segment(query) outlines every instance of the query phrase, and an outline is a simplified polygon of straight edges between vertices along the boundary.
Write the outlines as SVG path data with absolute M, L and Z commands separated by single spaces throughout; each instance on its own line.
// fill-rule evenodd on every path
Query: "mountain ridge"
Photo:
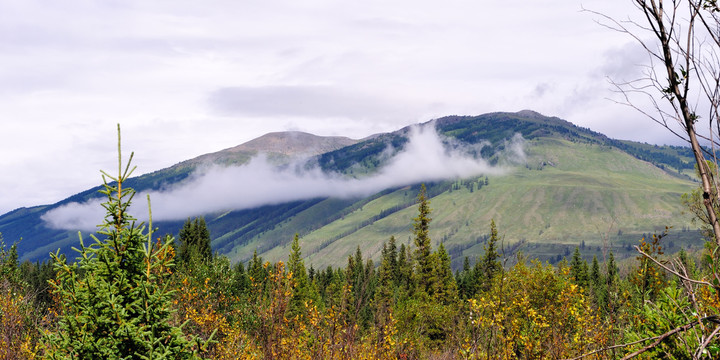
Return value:
M 691 189 L 692 183 L 682 178 L 682 171 L 688 172 L 689 158 L 682 153 L 682 149 L 670 149 L 661 156 L 640 148 L 639 143 L 621 142 L 555 117 L 546 117 L 534 111 L 524 110 L 516 113 L 499 112 L 473 116 L 448 116 L 423 123 L 420 127 L 434 127 L 447 146 L 451 146 L 450 140 L 472 145 L 483 144 L 468 155 L 491 163 L 500 161 L 508 139 L 520 133 L 530 146 L 527 160 L 513 176 L 504 178 L 501 182 L 516 182 L 527 193 L 521 194 L 507 188 L 508 195 L 492 195 L 493 184 L 500 178 L 490 176 L 490 186 L 481 188 L 478 178 L 441 182 L 429 187 L 438 190 L 436 201 L 444 206 L 438 212 L 450 211 L 453 206 L 445 198 L 469 203 L 484 190 L 488 201 L 503 201 L 532 194 L 540 201 L 552 201 L 542 197 L 526 182 L 522 182 L 523 177 L 539 182 L 547 189 L 557 189 L 555 196 L 574 196 L 572 188 L 601 189 L 588 201 L 603 203 L 609 198 L 633 197 L 624 193 L 613 194 L 604 190 L 615 186 L 637 186 L 639 174 L 661 166 L 657 171 L 669 177 L 649 187 L 662 194 L 662 203 L 648 202 L 643 209 L 668 209 L 661 219 L 672 219 L 680 204 L 670 205 L 670 199 L 677 190 L 667 193 L 663 187 Z M 344 239 L 370 238 L 374 248 L 393 231 L 372 232 L 372 225 L 385 221 L 394 222 L 393 229 L 408 228 L 410 219 L 402 220 L 398 216 L 412 214 L 412 183 L 409 187 L 385 190 L 365 199 L 318 198 L 205 215 L 213 235 L 213 247 L 235 261 L 245 261 L 253 246 L 264 250 L 260 253 L 270 259 L 280 259 L 293 233 L 298 231 L 308 242 L 308 255 L 312 260 L 317 253 L 342 259 L 338 252 L 358 242 Z M 340 137 L 319 137 L 311 134 L 285 133 L 271 133 L 232 148 L 200 156 L 133 179 L 128 184 L 137 190 L 158 189 L 186 181 L 198 166 L 209 163 L 224 166 L 245 164 L 260 151 L 269 150 L 276 163 L 286 163 L 295 155 L 303 152 L 302 147 L 321 149 L 306 162 L 317 165 L 326 173 L 340 172 L 347 176 L 361 179 L 377 172 L 407 145 L 411 125 L 390 133 L 385 133 L 358 140 Z M 55 204 L 19 209 L 0 216 L 0 231 L 8 242 L 23 237 L 18 247 L 25 259 L 42 259 L 58 248 L 65 252 L 77 239 L 75 232 L 46 229 L 40 218 L 47 211 L 72 202 L 82 202 L 97 195 L 95 189 L 90 189 Z M 446 234 L 434 234 L 456 250 L 462 248 L 455 256 L 473 256 L 480 251 L 477 231 L 464 230 L 463 226 L 437 224 Z M 608 161 L 627 164 L 628 169 L 639 169 L 603 178 L 603 173 L 588 169 L 588 164 L 580 163 L 567 167 L 573 161 L 567 153 L 584 154 L 593 161 Z M 159 222 L 160 230 L 175 234 L 182 221 Z M 282 141 L 293 136 L 309 139 L 305 145 L 300 142 L 283 150 Z M 647 157 L 643 160 L 631 154 L 638 162 L 621 156 L 622 148 L 637 148 L 636 153 Z M 573 201 L 559 204 L 557 209 L 543 208 L 550 215 L 571 216 L 562 209 Z M 357 217 L 357 224 L 343 230 L 343 220 Z M 563 243 L 562 236 L 547 237 L 540 234 L 538 239 Z M 489 216 L 478 204 L 472 207 L 483 218 Z M 370 216 L 358 216 L 361 211 L 378 206 Z M 642 220 L 638 226 L 655 227 L 650 221 Z M 463 195 L 459 183 L 466 189 L 477 189 Z M 596 174 L 594 178 L 584 175 L 582 171 Z M 543 234 L 552 233 L 550 225 Z M 565 184 L 560 188 L 553 188 L 554 184 Z M 603 157 L 609 150 L 614 156 Z M 515 238 L 511 241 L 517 244 L 521 238 Z M 464 241 L 458 237 L 465 232 Z M 613 208 L 610 204 L 599 208 Z M 500 218 L 509 216 L 495 213 Z

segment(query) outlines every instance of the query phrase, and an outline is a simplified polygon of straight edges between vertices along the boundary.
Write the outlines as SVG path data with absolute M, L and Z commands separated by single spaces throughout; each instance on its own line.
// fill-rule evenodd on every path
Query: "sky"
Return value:
M 575 0 L 399 1 L 201 1 L 98 1 L 0 0 L 0 192 L 0 215 L 15 208 L 54 203 L 100 183 L 100 171 L 117 169 L 117 123 L 121 124 L 124 156 L 133 150 L 137 176 L 201 155 L 238 145 L 269 132 L 292 130 L 357 139 L 448 115 L 475 115 L 498 111 L 535 110 L 617 138 L 659 143 L 677 143 L 671 134 L 628 107 L 616 104 L 608 77 L 621 80 L 636 77 L 647 57 L 632 38 L 598 25 L 599 16 L 580 10 L 584 7 L 621 19 L 636 12 L 629 1 Z

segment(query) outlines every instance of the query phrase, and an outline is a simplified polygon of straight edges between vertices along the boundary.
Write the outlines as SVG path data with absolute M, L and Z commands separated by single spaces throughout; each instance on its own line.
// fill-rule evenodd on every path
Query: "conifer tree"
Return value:
M 609 290 L 615 286 L 617 282 L 618 272 L 618 268 L 615 262 L 614 255 L 611 250 L 608 255 L 608 260 L 606 266 L 607 267 L 606 272 L 607 276 L 606 281 L 608 289 Z
M 434 291 L 436 299 L 442 304 L 450 304 L 456 302 L 458 295 L 458 291 L 454 276 L 453 277 L 451 266 L 451 260 L 445 249 L 444 244 L 441 243 L 438 248 L 436 255 L 437 261 L 435 291 Z
M 8 250 L 5 249 L 5 245 L 3 241 L 2 235 L 0 232 L 0 280 L 8 281 L 9 285 L 16 288 L 20 287 L 22 282 L 18 260 L 19 258 L 17 250 L 17 245 L 13 244 Z
M 378 270 L 377 279 L 378 282 L 374 300 L 375 316 L 375 324 L 381 334 L 382 334 L 391 316 L 394 303 L 394 299 L 395 281 L 391 267 L 392 267 L 386 244 L 383 248 L 383 255 L 381 259 L 381 263 Z
M 181 264 L 187 264 L 194 260 L 198 260 L 202 262 L 207 262 L 212 259 L 211 238 L 209 230 L 203 217 L 193 219 L 192 221 L 188 218 L 179 232 L 179 245 L 177 253 L 178 262 Z
M 581 263 L 581 270 L 582 284 L 580 284 L 586 288 L 590 287 L 589 279 L 590 281 L 590 274 L 588 265 L 587 261 L 583 259 Z
M 475 273 L 476 282 L 481 288 L 483 291 L 487 291 L 491 286 L 493 280 L 497 274 L 501 272 L 502 266 L 499 259 L 501 257 L 497 251 L 497 243 L 499 239 L 496 225 L 493 218 L 491 219 L 490 230 L 490 236 L 487 245 L 484 247 L 486 252 L 476 267 L 476 275 Z
M 432 252 L 431 240 L 429 234 L 429 225 L 431 221 L 430 214 L 431 210 L 429 206 L 429 202 L 426 197 L 426 189 L 423 183 L 417 198 L 419 215 L 413 219 L 414 241 L 416 247 L 415 252 L 415 274 L 416 290 L 431 295 L 433 291 L 435 280 L 436 259 Z
M 233 294 L 237 296 L 243 295 L 247 293 L 250 288 L 250 280 L 245 268 L 244 264 L 240 261 L 234 266 L 233 271 L 234 275 L 233 280 Z
M 302 315 L 304 312 L 304 302 L 310 298 L 310 288 L 307 274 L 302 257 L 301 249 L 299 243 L 299 235 L 296 233 L 291 244 L 291 252 L 289 256 L 287 269 L 292 273 L 293 287 L 293 296 L 291 300 L 289 309 L 291 315 Z
M 393 304 L 394 290 L 395 286 L 394 269 L 392 268 L 391 261 L 392 256 L 389 251 L 387 244 L 383 244 L 381 263 L 378 270 L 378 282 L 375 294 L 375 305 L 378 313 L 376 317 L 380 322 L 384 321 L 385 316 L 388 314 Z M 390 240 L 394 240 L 393 236 Z
M 570 274 L 574 280 L 577 285 L 587 288 L 588 284 L 588 279 L 587 262 L 581 258 L 579 247 L 576 247 L 571 260 L 570 265 Z
M 391 236 L 388 242 L 387 247 L 387 252 L 386 256 L 388 260 L 388 268 L 390 272 L 393 277 L 393 284 L 397 284 L 398 262 L 398 249 L 396 244 L 396 240 L 394 236 Z
M 346 288 L 350 289 L 345 298 L 347 305 L 346 321 L 350 324 L 357 324 L 358 314 L 360 309 L 358 295 L 358 276 L 359 278 L 355 257 L 351 256 L 348 256 L 348 261 L 344 273 L 346 285 L 345 283 Z
M 412 260 L 409 249 L 404 245 L 406 244 L 401 244 L 398 256 L 398 263 L 396 273 L 398 287 L 405 291 L 405 292 L 409 292 L 413 287 L 413 281 L 412 276 L 413 272 L 412 265 Z
M 616 303 L 617 299 L 619 281 L 618 276 L 618 269 L 615 261 L 613 252 L 609 251 L 607 259 L 605 277 L 603 286 L 603 290 L 601 294 L 600 301 L 601 308 L 607 313 L 612 313 L 618 304 Z
M 291 252 L 289 256 L 288 265 L 288 270 L 293 273 L 293 277 L 298 284 L 305 284 L 307 281 L 307 274 L 302 257 L 301 249 L 299 243 L 299 236 L 296 232 L 292 241 L 291 246 Z
M 474 289 L 471 288 L 473 280 L 472 277 L 472 270 L 470 266 L 470 261 L 468 256 L 464 256 L 463 265 L 462 271 L 459 272 L 456 277 L 456 281 L 458 290 L 458 294 L 461 299 L 467 299 L 473 296 Z
M 602 280 L 601 282 L 601 277 L 599 265 L 597 258 L 597 256 L 593 256 L 593 259 L 589 276 L 590 284 L 594 289 L 598 289 L 600 287 Z
M 170 325 L 171 305 L 171 293 L 162 284 L 170 274 L 165 269 L 173 266 L 169 251 L 173 240 L 169 237 L 158 247 L 154 246 L 152 239 L 152 226 L 145 235 L 144 224 L 136 225 L 135 219 L 127 212 L 135 191 L 123 186 L 132 172 L 130 166 L 132 154 L 123 172 L 120 148 L 120 130 L 118 125 L 118 177 L 112 177 L 103 172 L 104 189 L 100 192 L 108 197 L 103 206 L 107 211 L 104 223 L 98 233 L 106 237 L 102 242 L 92 235 L 94 243 L 86 247 L 80 237 L 79 261 L 75 263 L 69 263 L 59 253 L 51 254 L 56 263 L 57 277 L 54 291 L 61 305 L 57 330 L 47 335 L 43 340 L 47 348 L 45 357 L 49 359 L 194 359 L 199 357 L 197 351 L 206 345 L 195 338 L 189 340 L 182 332 L 181 328 Z M 109 184 L 108 179 L 115 181 Z
M 317 274 L 312 264 L 311 264 L 309 269 L 308 270 L 308 279 L 311 283 L 315 281 Z

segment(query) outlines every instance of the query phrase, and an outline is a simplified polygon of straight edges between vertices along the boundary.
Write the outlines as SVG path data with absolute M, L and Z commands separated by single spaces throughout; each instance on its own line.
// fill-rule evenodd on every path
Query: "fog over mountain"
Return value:
M 324 172 L 316 166 L 309 169 L 305 166 L 307 159 L 299 160 L 287 166 L 279 167 L 269 163 L 264 155 L 256 156 L 247 165 L 229 167 L 213 166 L 196 171 L 188 180 L 160 191 L 149 192 L 152 205 L 153 220 L 178 220 L 209 213 L 252 208 L 259 206 L 320 197 L 358 197 L 367 196 L 387 188 L 420 182 L 475 176 L 482 174 L 498 174 L 508 171 L 512 163 L 520 163 L 525 159 L 524 140 L 519 134 L 508 140 L 503 153 L 504 162 L 497 166 L 491 166 L 483 158 L 472 158 L 466 146 L 445 139 L 445 145 L 433 126 L 411 128 L 408 142 L 402 150 L 396 153 L 396 149 L 388 148 L 385 153 L 388 158 L 377 172 L 369 176 L 354 178 L 341 174 Z M 94 199 L 83 203 L 71 203 L 49 211 L 42 218 L 48 227 L 71 230 L 94 230 L 105 214 L 101 204 L 105 199 Z M 147 218 L 147 193 L 140 193 L 135 196 L 131 213 L 143 221 Z

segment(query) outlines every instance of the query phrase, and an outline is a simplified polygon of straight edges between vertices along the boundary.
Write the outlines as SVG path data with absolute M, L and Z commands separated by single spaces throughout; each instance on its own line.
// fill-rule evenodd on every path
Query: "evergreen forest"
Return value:
M 131 214 L 134 190 L 124 184 L 134 169 L 119 156 L 117 177 L 103 173 L 106 217 L 96 236 L 80 240 L 74 257 L 55 252 L 47 262 L 19 262 L 16 245 L 0 246 L 0 359 L 495 359 L 666 358 L 675 359 L 720 357 L 720 345 L 716 338 L 720 298 L 718 294 L 716 248 L 711 241 L 702 254 L 679 253 L 671 258 L 664 254 L 664 238 L 672 228 L 638 240 L 638 257 L 621 270 L 611 252 L 588 263 L 577 246 L 573 254 L 552 265 L 515 254 L 513 260 L 505 256 L 501 225 L 492 220 L 483 255 L 473 263 L 466 257 L 460 270 L 452 271 L 450 257 L 442 242 L 435 248 L 429 234 L 434 213 L 423 184 L 416 196 L 417 215 L 412 220 L 413 242 L 407 246 L 391 237 L 383 244 L 381 259 L 376 263 L 365 255 L 359 245 L 344 267 L 313 268 L 304 263 L 300 236 L 294 235 L 285 261 L 268 262 L 256 254 L 249 262 L 231 263 L 228 258 L 212 251 L 209 231 L 203 218 L 187 219 L 176 238 L 154 232 L 151 215 L 148 224 L 138 223 Z

